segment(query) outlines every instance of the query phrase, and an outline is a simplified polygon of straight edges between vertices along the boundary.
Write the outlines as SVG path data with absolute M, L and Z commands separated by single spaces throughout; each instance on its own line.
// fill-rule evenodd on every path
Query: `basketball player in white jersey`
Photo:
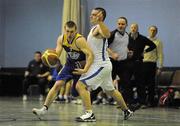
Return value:
M 109 58 L 107 50 L 107 43 L 103 40 L 110 37 L 110 32 L 107 26 L 103 22 L 106 16 L 106 11 L 102 8 L 98 7 L 93 9 L 90 16 L 90 21 L 94 26 L 89 33 L 87 41 L 91 48 L 94 54 L 94 61 L 87 73 L 83 74 L 82 73 L 80 69 L 75 69 L 74 74 L 78 74 L 82 74 L 82 75 L 78 82 L 77 86 L 75 87 L 79 90 L 86 90 L 90 88 L 93 90 L 97 89 L 100 86 L 107 94 L 111 96 L 117 101 L 118 105 L 124 112 L 124 120 L 126 120 L 131 116 L 133 112 L 130 111 L 126 105 L 122 96 L 120 92 L 114 88 L 112 79 L 111 74 L 112 69 L 112 65 Z M 89 122 L 96 121 L 95 115 L 93 113 L 89 94 L 83 94 L 87 97 L 82 97 L 82 98 L 84 105 L 86 111 L 85 114 L 81 116 L 76 118 L 76 121 L 85 122 Z M 84 96 L 81 93 L 80 96 Z

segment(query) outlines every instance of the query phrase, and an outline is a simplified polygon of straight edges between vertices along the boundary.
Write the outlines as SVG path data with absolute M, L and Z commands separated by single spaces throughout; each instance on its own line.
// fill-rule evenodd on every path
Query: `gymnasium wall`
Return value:
M 61 31 L 61 19 L 62 13 L 63 0 L 0 0 L 0 61 L 0 65 L 6 67 L 22 67 L 26 66 L 29 60 L 33 58 L 33 52 L 37 50 L 41 51 L 48 47 L 54 48 L 56 44 L 56 40 L 58 35 Z M 116 26 L 116 21 L 117 17 L 122 16 L 126 16 L 128 19 L 130 25 L 133 22 L 137 22 L 139 26 L 140 33 L 147 35 L 147 28 L 150 24 L 154 24 L 158 26 L 159 30 L 159 36 L 162 40 L 164 44 L 165 60 L 165 66 L 180 66 L 180 59 L 178 55 L 180 48 L 180 13 L 180 0 L 171 0 L 173 1 L 165 0 L 86 0 L 88 5 L 87 7 L 89 11 L 94 7 L 99 6 L 104 7 L 107 11 L 107 16 L 106 23 L 112 31 Z
M 61 31 L 61 21 L 63 1 L 61 0 L 4 0 L 4 4 L 3 7 L 5 7 L 5 11 L 3 13 L 5 16 L 3 20 L 5 20 L 5 24 L 4 25 L 1 21 L 0 26 L 4 28 L 3 29 L 5 33 L 4 38 L 4 46 L 3 43 L 0 47 L 0 50 L 4 49 L 4 61 L 3 66 L 6 67 L 22 67 L 27 66 L 27 64 L 33 57 L 33 53 L 37 50 L 43 51 L 45 49 L 49 47 L 50 48 L 55 48 L 56 44 L 56 40 Z
M 5 2 L 3 0 L 0 0 L 0 70 L 2 65 L 3 67 L 4 63 L 4 15 L 5 17 L 4 12 L 3 2 Z

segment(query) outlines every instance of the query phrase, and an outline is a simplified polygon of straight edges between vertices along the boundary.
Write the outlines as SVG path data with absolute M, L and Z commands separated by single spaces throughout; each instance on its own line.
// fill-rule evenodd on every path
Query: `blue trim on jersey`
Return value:
M 81 81 L 85 84 L 87 85 L 86 80 L 88 80 L 94 77 L 99 74 L 104 67 L 100 67 L 95 73 L 88 77 L 84 79 L 80 80 Z
M 107 60 L 105 58 L 105 41 L 103 41 L 103 45 L 102 52 L 102 57 L 103 61 Z

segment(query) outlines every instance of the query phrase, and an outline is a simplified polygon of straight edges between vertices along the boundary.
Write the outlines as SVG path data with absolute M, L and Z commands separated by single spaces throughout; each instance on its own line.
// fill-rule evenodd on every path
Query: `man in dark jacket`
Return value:
M 142 69 L 143 57 L 144 53 L 151 51 L 156 48 L 156 45 L 150 40 L 144 36 L 139 33 L 138 30 L 138 24 L 134 23 L 130 26 L 129 42 L 128 47 L 129 50 L 128 55 L 127 70 L 127 74 L 126 74 L 130 81 L 134 76 L 134 83 L 129 82 L 126 87 L 125 94 L 127 94 L 128 103 L 131 104 L 134 102 L 133 99 L 133 93 L 132 88 L 135 86 L 137 88 L 137 92 L 138 96 L 137 103 L 143 106 L 145 105 L 145 85 L 143 85 L 142 74 Z M 145 50 L 145 46 L 148 46 L 147 50 L 146 48 Z
M 27 91 L 28 87 L 32 84 L 38 84 L 39 86 L 40 97 L 39 98 L 40 101 L 43 100 L 43 96 L 45 93 L 45 87 L 47 83 L 47 77 L 50 73 L 49 72 L 49 68 L 42 63 L 41 58 L 41 52 L 37 51 L 36 51 L 34 55 L 34 59 L 33 60 L 29 62 L 28 66 L 25 72 L 25 78 L 23 82 L 23 100 L 26 101 L 27 99 Z

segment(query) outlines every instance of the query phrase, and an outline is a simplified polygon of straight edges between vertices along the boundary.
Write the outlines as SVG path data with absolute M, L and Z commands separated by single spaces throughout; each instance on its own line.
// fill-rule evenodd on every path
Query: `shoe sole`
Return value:
M 77 122 L 96 122 L 96 119 L 84 120 L 76 119 Z

